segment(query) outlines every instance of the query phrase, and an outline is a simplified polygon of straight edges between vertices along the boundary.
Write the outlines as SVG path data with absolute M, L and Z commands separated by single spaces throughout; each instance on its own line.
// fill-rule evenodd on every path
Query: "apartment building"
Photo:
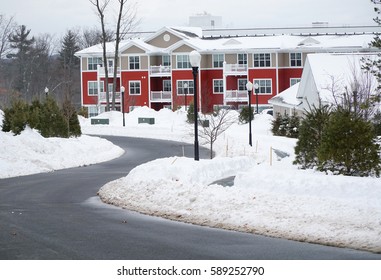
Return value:
M 216 35 L 217 30 L 210 36 L 205 36 L 201 28 L 176 28 L 164 27 L 142 39 L 129 39 L 121 42 L 118 61 L 114 61 L 115 44 L 111 42 L 107 44 L 106 50 L 108 59 L 105 63 L 102 58 L 102 48 L 100 44 L 75 53 L 81 59 L 81 95 L 82 105 L 88 108 L 91 117 L 105 111 L 106 101 L 106 89 L 110 92 L 110 104 L 112 99 L 113 82 L 116 78 L 115 109 L 128 112 L 139 106 L 147 106 L 157 110 L 166 107 L 175 109 L 193 103 L 194 85 L 192 71 L 189 60 L 189 53 L 196 49 L 201 55 L 201 63 L 197 80 L 199 107 L 204 112 L 212 111 L 213 106 L 230 106 L 236 109 L 248 104 L 247 80 L 258 85 L 251 99 L 253 104 L 258 103 L 260 107 L 267 105 L 269 99 L 300 81 L 307 54 L 314 53 L 363 53 L 375 51 L 369 45 L 374 36 L 371 31 L 336 33 L 315 33 L 307 32 L 295 34 L 266 34 L 234 35 L 233 29 L 228 36 L 225 29 L 222 36 Z M 108 89 L 105 88 L 105 66 L 109 69 Z M 122 85 L 125 89 L 123 108 L 121 102 L 121 92 Z M 116 62 L 118 69 L 114 78 L 113 67 Z

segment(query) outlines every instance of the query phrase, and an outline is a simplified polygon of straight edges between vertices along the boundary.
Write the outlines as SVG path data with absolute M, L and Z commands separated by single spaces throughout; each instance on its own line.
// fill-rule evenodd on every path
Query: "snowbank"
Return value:
M 67 139 L 59 138 L 44 138 L 38 132 L 27 127 L 20 135 L 14 137 L 13 133 L 5 133 L 0 131 L 0 137 L 1 141 L 0 148 L 0 178 L 12 177 L 52 171 L 67 168 L 88 165 L 110 160 L 118 157 L 124 153 L 124 151 L 107 140 L 96 137 L 92 137 L 84 135 L 80 137 Z

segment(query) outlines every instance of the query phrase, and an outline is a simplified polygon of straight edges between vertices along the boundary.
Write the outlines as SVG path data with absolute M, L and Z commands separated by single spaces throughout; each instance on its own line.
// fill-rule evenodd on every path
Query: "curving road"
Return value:
M 102 204 L 96 195 L 100 187 L 110 181 L 126 175 L 134 166 L 159 157 L 182 155 L 182 144 L 174 142 L 120 137 L 105 137 L 127 151 L 119 158 L 108 162 L 86 167 L 69 169 L 55 172 L 0 180 L 0 259 L 155 259 L 327 259 L 381 259 L 381 255 L 347 249 L 342 249 L 241 233 L 185 224 L 148 216 Z M 193 155 L 192 146 L 188 145 L 185 150 L 188 157 Z M 207 157 L 207 151 L 201 151 L 201 156 Z

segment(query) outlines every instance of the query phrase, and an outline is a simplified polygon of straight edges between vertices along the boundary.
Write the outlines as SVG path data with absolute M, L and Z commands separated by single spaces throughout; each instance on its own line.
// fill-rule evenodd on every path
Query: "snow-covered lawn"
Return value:
M 252 124 L 253 130 L 253 147 L 248 146 L 248 125 L 235 124 L 219 137 L 214 147 L 217 155 L 215 159 L 196 162 L 192 158 L 175 157 L 160 159 L 138 166 L 125 177 L 106 184 L 99 192 L 100 197 L 105 202 L 148 214 L 198 224 L 311 242 L 366 250 L 381 253 L 381 178 L 362 178 L 327 175 L 309 170 L 300 170 L 293 164 L 295 140 L 281 137 L 273 137 L 270 131 L 271 115 L 257 115 Z M 147 108 L 140 108 L 125 116 L 127 126 L 122 128 L 122 114 L 117 112 L 104 113 L 99 117 L 110 118 L 110 125 L 91 125 L 89 119 L 80 119 L 83 132 L 89 134 L 102 134 L 166 139 L 193 143 L 192 125 L 186 124 L 186 112 L 165 110 L 157 112 Z M 211 183 L 215 181 L 230 176 L 236 176 L 232 187 L 225 187 Z M 138 117 L 155 117 L 155 125 L 138 124 Z M 280 154 L 289 156 L 281 159 Z

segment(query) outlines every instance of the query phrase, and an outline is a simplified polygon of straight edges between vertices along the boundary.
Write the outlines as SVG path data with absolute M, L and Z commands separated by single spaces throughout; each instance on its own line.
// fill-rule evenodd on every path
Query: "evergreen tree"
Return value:
M 78 37 L 73 31 L 69 30 L 64 37 L 62 41 L 62 44 L 61 49 L 59 52 L 59 59 L 63 68 L 67 69 L 67 68 L 71 69 L 75 66 L 79 66 L 79 60 L 75 55 L 76 52 L 80 50 L 80 48 L 78 42 Z
M 239 122 L 243 124 L 247 123 L 251 120 L 254 120 L 254 110 L 249 110 L 249 106 L 246 106 L 242 108 L 239 116 Z M 250 113 L 251 111 L 251 115 L 250 117 Z
M 281 114 L 279 113 L 277 113 L 274 120 L 272 122 L 272 127 L 271 132 L 272 130 L 273 135 L 278 135 L 279 131 L 279 128 L 281 124 L 282 118 Z
M 353 176 L 367 176 L 374 175 L 379 176 L 381 169 L 381 161 L 379 153 L 379 146 L 375 141 L 376 136 L 371 123 L 357 116 L 352 112 L 340 108 L 332 113 L 324 130 L 318 150 L 319 169 L 322 171 L 330 171 L 336 174 L 341 174 Z
M 190 123 L 194 123 L 195 118 L 194 113 L 194 106 L 193 101 L 190 105 L 189 103 L 187 114 L 187 122 Z
M 289 120 L 288 124 L 287 137 L 294 138 L 298 138 L 300 122 L 300 118 L 295 112 L 289 117 L 288 122 Z
M 25 128 L 28 123 L 29 114 L 28 113 L 28 106 L 26 102 L 21 99 L 16 99 L 18 100 L 13 101 L 11 108 L 8 108 L 4 110 L 4 117 L 2 130 L 5 132 L 9 132 L 12 131 L 15 135 L 19 135 Z
M 325 127 L 328 122 L 330 114 L 330 108 L 327 106 L 322 106 L 320 103 L 319 107 L 314 106 L 307 112 L 305 112 L 305 116 L 300 125 L 299 129 L 298 140 L 295 149 L 295 159 L 294 164 L 300 165 L 303 169 L 316 167 L 318 164 L 318 160 L 317 151 L 320 145 L 323 133 Z
M 81 135 L 81 130 L 80 125 L 75 107 L 73 105 L 68 98 L 63 102 L 62 110 L 67 126 L 67 132 L 69 137 L 73 136 L 76 137 Z
M 64 117 L 61 111 L 56 102 L 52 97 L 48 95 L 43 105 L 42 104 L 40 128 L 40 132 L 43 137 L 68 137 L 67 125 Z
M 27 30 L 25 25 L 20 25 L 9 37 L 10 47 L 18 51 L 15 56 L 17 63 L 18 71 L 16 83 L 13 88 L 21 92 L 24 90 L 26 81 L 26 74 L 28 70 L 28 61 L 35 41 L 35 37 L 29 38 L 30 33 L 31 29 Z

